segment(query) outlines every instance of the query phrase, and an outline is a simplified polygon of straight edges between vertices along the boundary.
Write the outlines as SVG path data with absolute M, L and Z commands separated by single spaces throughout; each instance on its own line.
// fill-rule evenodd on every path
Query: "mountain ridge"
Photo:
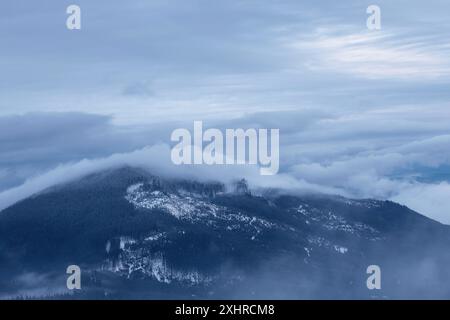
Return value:
M 429 282 L 413 281 L 415 290 L 404 290 L 395 285 L 396 281 L 408 279 L 403 273 L 422 272 L 420 263 L 431 264 L 433 272 L 425 272 L 429 278 L 438 270 L 442 273 L 445 265 L 450 259 L 445 249 L 450 243 L 449 228 L 396 203 L 376 200 L 358 200 L 318 195 L 298 196 L 273 193 L 269 195 L 253 193 L 243 180 L 237 182 L 237 190 L 231 191 L 219 182 L 201 182 L 185 179 L 165 179 L 140 169 L 125 167 L 88 175 L 82 179 L 48 189 L 3 210 L 0 214 L 0 261 L 5 262 L 1 268 L 19 278 L 24 273 L 48 274 L 56 282 L 68 264 L 80 264 L 91 278 L 101 278 L 100 284 L 95 281 L 89 283 L 86 293 L 89 297 L 107 294 L 118 298 L 127 297 L 149 298 L 148 288 L 156 289 L 162 296 L 170 298 L 188 297 L 193 290 L 199 298 L 229 297 L 268 298 L 276 292 L 282 298 L 318 297 L 323 298 L 346 296 L 354 297 L 422 295 Z M 387 279 L 394 279 L 383 292 L 375 293 L 365 288 L 365 267 L 378 263 L 387 271 Z M 439 296 L 447 296 L 448 291 L 442 283 L 439 287 Z M 258 287 L 268 283 L 276 291 L 264 290 Z M 279 283 L 271 283 L 278 273 Z M 304 273 L 298 277 L 299 269 Z

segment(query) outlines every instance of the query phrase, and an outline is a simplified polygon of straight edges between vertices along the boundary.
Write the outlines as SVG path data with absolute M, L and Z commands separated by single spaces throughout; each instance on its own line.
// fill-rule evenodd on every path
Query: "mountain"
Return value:
M 204 183 L 196 181 L 164 178 L 137 168 L 125 167 L 93 174 L 70 183 L 53 187 L 20 202 L 0 212 L 0 297 L 10 298 L 177 299 L 181 298 L 216 299 L 228 298 L 271 299 L 339 298 L 344 299 L 450 298 L 450 279 L 448 269 L 450 258 L 450 227 L 431 220 L 403 206 L 389 201 L 355 200 L 335 196 L 315 195 L 291 195 L 275 190 L 254 191 L 249 188 L 245 180 L 239 180 L 232 189 L 217 182 Z M 82 290 L 70 291 L 66 288 L 66 267 L 73 264 L 80 266 L 82 271 Z M 369 290 L 366 285 L 368 265 L 378 265 L 381 269 L 381 290 Z

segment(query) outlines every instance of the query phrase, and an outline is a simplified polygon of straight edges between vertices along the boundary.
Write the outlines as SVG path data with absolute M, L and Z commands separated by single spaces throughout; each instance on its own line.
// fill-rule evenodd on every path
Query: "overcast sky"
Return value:
M 78 174 L 94 162 L 96 167 L 148 156 L 170 144 L 170 131 L 180 127 L 192 128 L 192 120 L 203 120 L 205 126 L 225 128 L 247 127 L 280 128 L 281 170 L 271 183 L 288 187 L 305 186 L 318 190 L 354 197 L 369 197 L 395 200 L 437 220 L 450 224 L 450 80 L 450 3 L 446 0 L 420 1 L 416 0 L 378 1 L 351 0 L 314 2 L 297 0 L 287 1 L 136 0 L 128 2 L 95 0 L 59 1 L 40 0 L 32 1 L 15 0 L 0 2 L 0 208 L 43 187 L 59 182 L 63 174 L 76 166 Z M 71 31 L 66 28 L 66 7 L 74 3 L 81 7 L 82 29 Z M 366 8 L 372 4 L 381 6 L 382 30 L 368 30 Z M 254 177 L 254 183 L 267 184 L 271 182 Z

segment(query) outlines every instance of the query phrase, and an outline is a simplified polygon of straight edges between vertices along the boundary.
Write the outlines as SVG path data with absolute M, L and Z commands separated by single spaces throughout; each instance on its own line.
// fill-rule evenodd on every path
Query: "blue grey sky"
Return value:
M 32 180 L 65 166 L 76 165 L 84 159 L 105 159 L 119 153 L 123 155 L 157 144 L 170 144 L 170 131 L 181 126 L 191 128 L 193 120 L 203 120 L 207 126 L 228 128 L 243 127 L 281 128 L 281 179 L 288 186 L 297 183 L 353 197 L 370 197 L 395 200 L 437 220 L 450 224 L 450 26 L 448 1 L 369 1 L 355 0 L 333 1 L 262 1 L 138 0 L 129 2 L 96 0 L 60 1 L 37 0 L 29 1 L 16 0 L 0 2 L 0 199 L 8 198 L 14 192 L 21 193 Z M 66 9 L 71 3 L 81 6 L 82 30 L 67 30 L 66 25 Z M 368 30 L 366 8 L 373 3 L 381 8 L 381 30 Z

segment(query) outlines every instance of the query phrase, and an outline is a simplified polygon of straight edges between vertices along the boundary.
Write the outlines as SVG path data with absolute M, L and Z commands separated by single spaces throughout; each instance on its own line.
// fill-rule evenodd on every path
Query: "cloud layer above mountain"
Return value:
M 36 2 L 18 0 L 0 5 L 0 34 L 3 44 L 0 55 L 0 208 L 55 183 L 62 182 L 95 169 L 127 163 L 150 163 L 159 170 L 219 179 L 245 175 L 256 185 L 336 193 L 352 197 L 371 197 L 396 200 L 442 222 L 450 223 L 449 183 L 450 179 L 450 90 L 450 79 L 448 2 L 443 0 L 419 1 L 378 1 L 382 15 L 382 28 L 378 31 L 366 30 L 367 3 L 355 0 L 342 2 L 327 0 L 319 4 L 290 0 L 261 2 L 254 0 L 221 1 L 139 0 L 131 3 L 77 0 L 82 10 L 82 29 L 73 33 L 65 28 L 66 4 L 47 0 Z M 177 128 L 192 128 L 192 120 L 202 120 L 207 128 L 280 128 L 281 170 L 279 175 L 268 180 L 254 174 L 255 168 L 231 168 L 215 170 L 208 168 L 175 169 L 162 154 L 170 149 L 170 132 Z
M 301 118 L 301 113 L 289 113 L 253 114 L 229 121 L 211 121 L 205 124 L 209 127 L 228 128 L 234 125 L 242 128 L 259 127 L 270 127 L 270 123 L 286 123 L 281 127 L 282 137 L 280 149 L 282 164 L 280 173 L 276 176 L 260 177 L 257 166 L 175 166 L 170 159 L 171 143 L 169 139 L 171 130 L 181 127 L 192 128 L 192 122 L 165 123 L 164 127 L 146 126 L 140 128 L 114 125 L 109 117 L 75 113 L 37 114 L 0 118 L 4 132 L 13 136 L 5 134 L 0 146 L 5 156 L 0 164 L 2 174 L 0 200 L 0 209 L 56 184 L 68 182 L 95 171 L 128 165 L 141 167 L 165 176 L 190 178 L 228 182 L 241 177 L 247 178 L 254 187 L 279 188 L 296 192 L 319 192 L 361 198 L 393 199 L 439 221 L 449 222 L 447 197 L 450 186 L 445 179 L 450 157 L 448 147 L 450 136 L 441 132 L 438 126 L 414 130 L 408 129 L 406 137 L 402 132 L 407 127 L 399 124 L 405 120 L 402 116 L 395 125 L 390 125 L 383 129 L 372 117 L 353 119 L 355 126 L 348 126 L 340 116 L 328 114 L 311 116 L 309 120 L 304 117 L 302 127 L 297 130 L 286 119 Z M 355 136 L 351 134 L 359 125 L 361 131 Z M 322 129 L 325 121 L 329 130 Z M 353 128 L 348 133 L 343 128 Z M 26 128 L 16 132 L 16 128 Z

